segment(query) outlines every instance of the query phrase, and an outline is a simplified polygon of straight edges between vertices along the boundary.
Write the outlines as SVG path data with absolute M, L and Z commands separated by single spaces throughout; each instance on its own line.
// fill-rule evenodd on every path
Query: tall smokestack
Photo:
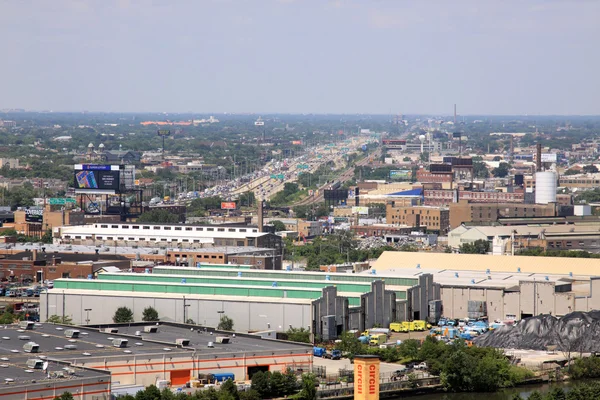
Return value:
M 457 123 L 457 111 L 456 104 L 454 104 L 454 123 L 455 127 Z
M 263 219 L 263 201 L 261 200 L 259 201 L 258 202 L 258 210 L 257 214 L 258 218 L 258 228 L 259 232 L 263 232 L 263 228 L 264 224 Z
M 542 160 L 541 162 L 542 147 L 540 142 L 538 142 L 536 146 L 536 168 L 537 172 L 541 172 L 542 170 Z

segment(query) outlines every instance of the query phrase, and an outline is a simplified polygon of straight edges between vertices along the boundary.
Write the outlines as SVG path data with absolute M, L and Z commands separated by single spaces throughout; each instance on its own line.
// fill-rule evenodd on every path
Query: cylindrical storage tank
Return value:
M 535 191 L 535 204 L 545 204 L 552 203 L 556 202 L 557 182 L 556 174 L 551 171 L 544 171 L 542 172 L 537 172 L 535 175 L 536 186 Z

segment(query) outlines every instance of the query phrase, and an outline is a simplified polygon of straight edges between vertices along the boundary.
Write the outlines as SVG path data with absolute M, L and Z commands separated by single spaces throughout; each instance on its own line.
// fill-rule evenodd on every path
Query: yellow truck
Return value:
M 390 324 L 389 330 L 392 332 L 408 332 L 410 323 L 405 321 L 403 322 L 395 322 Z
M 378 346 L 386 343 L 387 341 L 387 335 L 385 334 L 377 334 L 372 336 L 371 336 L 369 344 L 372 346 Z
M 421 320 L 411 321 L 411 331 L 424 331 L 427 329 L 427 325 L 426 321 Z

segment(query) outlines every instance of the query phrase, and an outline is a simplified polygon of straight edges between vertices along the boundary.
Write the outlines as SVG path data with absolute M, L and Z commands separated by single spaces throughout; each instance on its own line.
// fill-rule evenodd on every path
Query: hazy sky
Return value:
M 292 113 L 432 113 L 451 114 L 455 102 L 461 114 L 600 114 L 600 0 L 339 0 L 89 0 L 0 0 L 0 107 L 63 111 L 277 112 Z

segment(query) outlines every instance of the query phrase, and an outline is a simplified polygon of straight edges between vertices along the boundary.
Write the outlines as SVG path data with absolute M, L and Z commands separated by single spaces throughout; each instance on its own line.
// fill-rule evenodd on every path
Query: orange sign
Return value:
M 380 365 L 380 359 L 376 356 L 355 356 L 354 361 L 354 372 L 355 376 L 354 389 L 354 400 L 379 400 L 379 387 L 380 381 L 379 377 Z
M 236 209 L 236 203 L 234 202 L 221 202 L 221 209 L 234 210 Z

